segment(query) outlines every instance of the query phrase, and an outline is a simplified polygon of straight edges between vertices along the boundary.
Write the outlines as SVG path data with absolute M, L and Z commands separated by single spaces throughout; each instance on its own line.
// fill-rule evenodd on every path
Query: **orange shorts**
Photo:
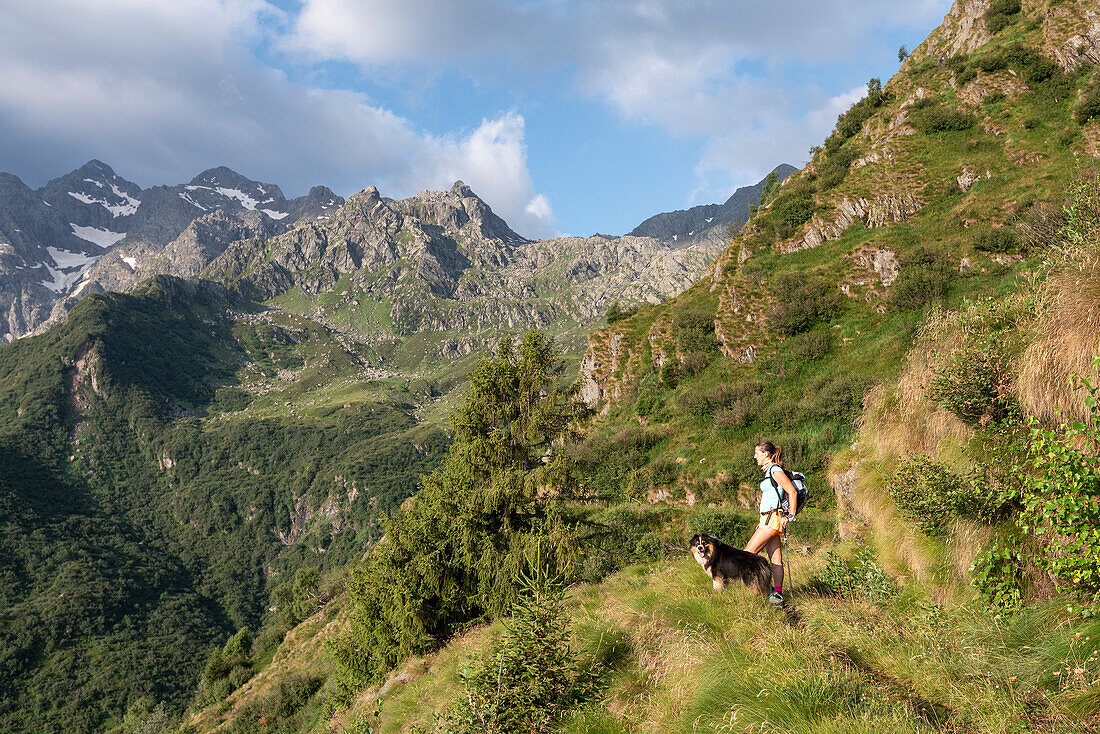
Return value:
M 779 511 L 769 511 L 771 512 L 761 513 L 758 528 L 766 528 L 771 530 L 773 535 L 782 533 L 781 515 Z

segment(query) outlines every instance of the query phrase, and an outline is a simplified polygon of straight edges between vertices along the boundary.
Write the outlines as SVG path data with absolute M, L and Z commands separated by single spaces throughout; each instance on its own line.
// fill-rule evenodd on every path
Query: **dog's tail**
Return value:
M 771 593 L 773 581 L 771 565 L 770 560 L 762 556 L 757 556 L 760 562 L 750 571 L 749 576 L 746 580 L 746 584 L 751 590 L 763 596 L 767 596 Z

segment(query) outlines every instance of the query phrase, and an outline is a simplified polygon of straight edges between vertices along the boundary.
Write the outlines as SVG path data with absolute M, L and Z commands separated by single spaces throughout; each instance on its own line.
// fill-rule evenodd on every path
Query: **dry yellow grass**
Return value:
M 1056 422 L 1067 419 L 1088 420 L 1089 412 L 1084 402 L 1085 391 L 1076 388 L 1075 375 L 1097 379 L 1092 366 L 1093 357 L 1100 355 L 1100 257 L 1094 252 L 1084 252 L 1054 272 L 1042 287 L 1038 318 L 1034 326 L 1034 339 L 1020 359 L 1016 383 L 1020 402 L 1026 411 L 1047 422 Z

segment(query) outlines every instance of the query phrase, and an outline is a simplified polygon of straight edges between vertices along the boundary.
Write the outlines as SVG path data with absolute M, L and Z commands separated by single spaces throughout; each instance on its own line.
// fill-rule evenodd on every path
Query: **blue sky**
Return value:
M 142 186 L 178 183 L 211 166 L 227 165 L 248 176 L 280 185 L 289 197 L 325 183 L 345 196 L 372 184 L 396 198 L 463 180 L 524 235 L 623 233 L 656 212 L 722 201 L 738 186 L 754 183 L 780 162 L 801 165 L 872 75 L 886 80 L 896 71 L 898 46 L 916 47 L 950 8 L 950 0 L 792 0 L 768 3 L 742 0 L 99 0 L 42 0 L 0 6 L 0 167 L 36 187 L 96 156 Z

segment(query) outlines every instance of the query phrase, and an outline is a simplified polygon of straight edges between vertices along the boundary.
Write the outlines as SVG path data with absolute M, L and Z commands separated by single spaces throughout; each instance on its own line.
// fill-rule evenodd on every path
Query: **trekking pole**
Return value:
M 791 580 L 790 565 L 787 543 L 786 531 L 784 530 L 781 540 L 783 557 L 783 560 L 786 566 L 785 585 L 788 588 L 793 588 L 793 581 Z

